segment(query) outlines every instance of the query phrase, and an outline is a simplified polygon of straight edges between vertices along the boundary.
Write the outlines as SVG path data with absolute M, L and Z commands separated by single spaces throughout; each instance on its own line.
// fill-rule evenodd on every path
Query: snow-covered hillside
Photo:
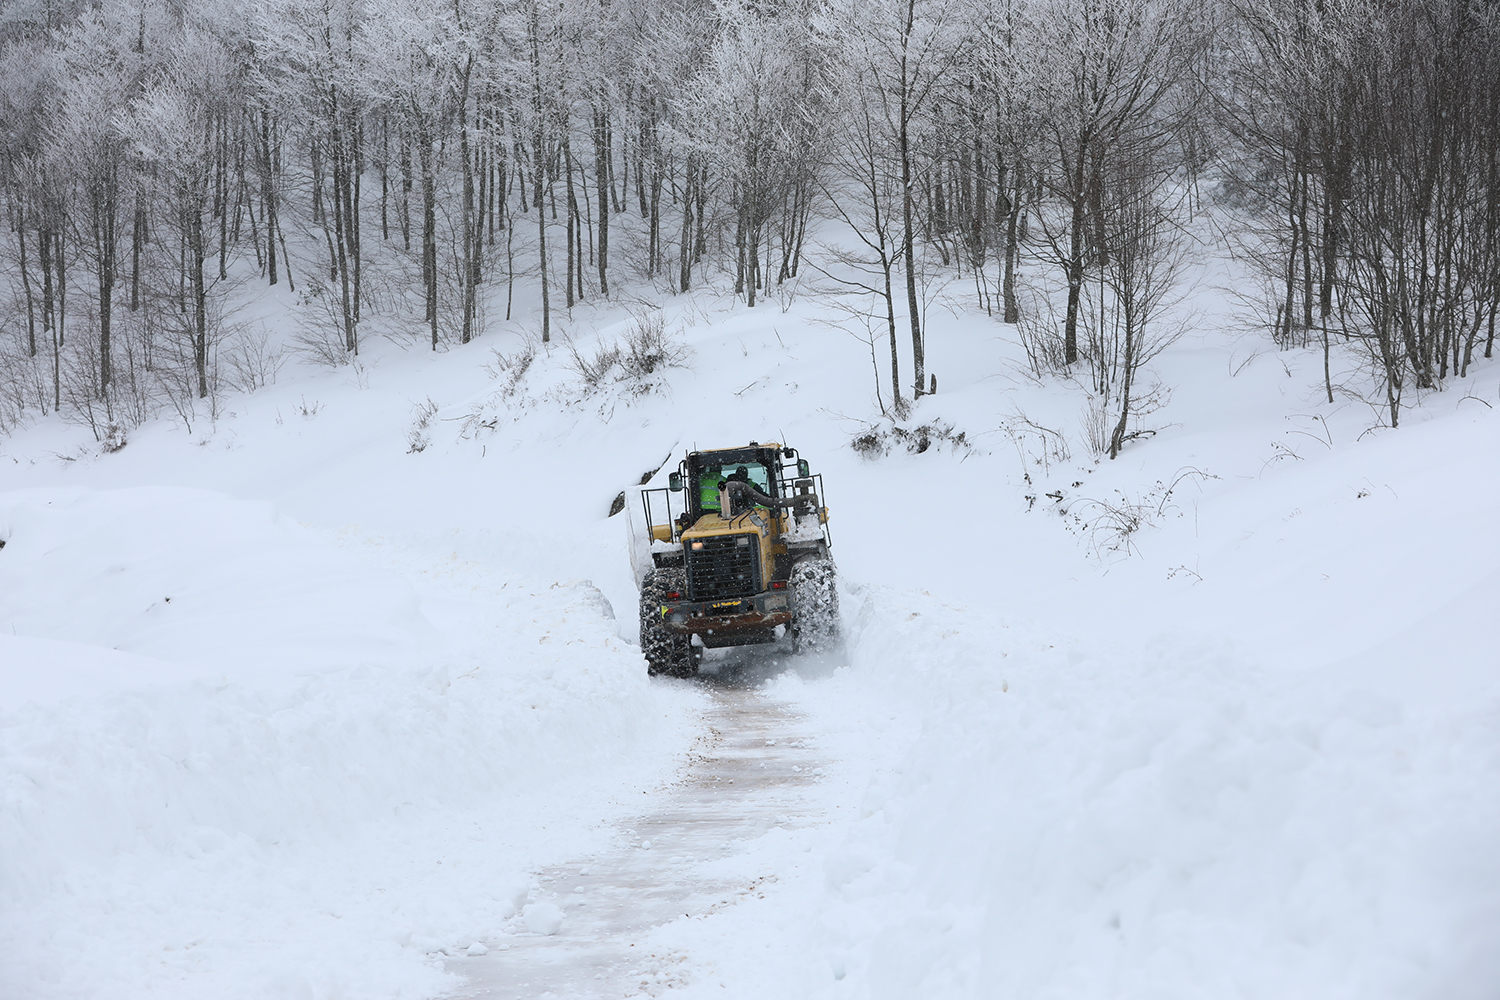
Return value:
M 717 876 L 761 886 L 734 905 L 662 924 L 641 941 L 678 964 L 648 991 L 688 997 L 1490 997 L 1500 979 L 1500 686 L 1486 629 L 1500 572 L 1499 367 L 1478 367 L 1469 393 L 1434 394 L 1389 432 L 1359 405 L 1320 403 L 1321 355 L 1255 352 L 1207 318 L 1153 367 L 1173 392 L 1154 429 L 1112 463 L 1087 452 L 1080 390 L 1027 377 L 1009 326 L 972 314 L 931 323 L 928 365 L 942 383 L 902 427 L 932 427 L 919 454 L 876 418 L 868 349 L 815 300 L 747 308 L 705 294 L 665 302 L 662 317 L 688 350 L 680 367 L 588 388 L 558 342 L 524 366 L 520 324 L 438 355 L 371 344 L 358 372 L 291 367 L 266 391 L 229 399 L 213 425 L 146 424 L 112 454 L 72 427 L 42 422 L 0 443 L 0 993 L 7 997 L 427 997 L 461 985 L 443 958 L 536 934 L 521 909 L 550 899 L 536 871 L 604 853 L 645 803 L 664 795 L 704 734 L 707 687 L 645 675 L 623 516 L 608 517 L 612 499 L 652 471 L 659 486 L 685 449 L 780 439 L 826 476 L 849 648 L 832 662 L 767 656 L 759 695 L 799 710 L 824 760 L 812 813 L 731 846 Z M 569 330 L 584 354 L 627 334 L 629 312 L 576 310 Z

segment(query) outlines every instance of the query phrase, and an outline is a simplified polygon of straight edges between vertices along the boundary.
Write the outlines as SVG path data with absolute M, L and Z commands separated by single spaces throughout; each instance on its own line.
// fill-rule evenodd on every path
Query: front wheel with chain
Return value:
M 681 593 L 686 588 L 683 570 L 659 568 L 648 573 L 642 584 L 640 594 L 640 648 L 648 663 L 648 673 L 652 675 L 662 674 L 675 677 L 693 677 L 698 671 L 697 657 L 689 636 L 668 630 L 662 620 L 661 607 L 668 600 L 667 593 Z
M 840 626 L 836 568 L 832 560 L 824 554 L 801 559 L 793 566 L 789 579 L 796 610 L 790 629 L 794 652 L 826 653 L 836 648 L 840 641 Z

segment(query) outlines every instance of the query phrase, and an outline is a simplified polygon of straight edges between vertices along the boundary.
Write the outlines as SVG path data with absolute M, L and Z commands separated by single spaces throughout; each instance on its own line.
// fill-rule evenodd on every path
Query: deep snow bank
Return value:
M 784 683 L 782 693 L 830 723 L 830 735 L 868 776 L 859 818 L 826 846 L 820 963 L 849 970 L 827 995 L 916 996 L 1487 998 L 1500 980 L 1500 856 L 1500 683 L 1487 627 L 1500 507 L 1492 462 L 1500 414 L 1442 398 L 1401 433 L 1363 434 L 1346 413 L 1329 415 L 1326 443 L 1300 448 L 1300 458 L 1268 462 L 1202 438 L 1193 447 L 1224 475 L 1179 502 L 1186 512 L 1144 530 L 1139 553 L 1027 610 L 1036 617 L 999 615 L 981 579 L 994 570 L 1025 582 L 1032 564 L 957 560 L 947 600 L 905 587 L 866 587 L 851 633 L 850 664 L 823 684 Z M 1179 457 L 1145 454 L 1132 466 L 1103 466 L 1087 489 L 1135 494 Z M 904 752 L 866 761 L 863 727 L 901 713 L 920 721 Z M 1091 474 L 1066 468 L 1052 478 L 1061 492 Z
M 829 857 L 861 852 L 878 862 L 831 894 L 824 925 L 847 928 L 838 944 L 861 952 L 870 996 L 1485 997 L 1500 978 L 1500 916 L 1491 891 L 1500 874 L 1491 846 L 1500 834 L 1500 802 L 1484 791 L 1500 785 L 1500 701 L 1493 699 L 1439 713 L 1418 710 L 1316 673 L 1290 676 L 1255 667 L 1215 643 L 1163 639 L 1140 648 L 1091 643 L 1053 646 L 1042 632 L 920 595 L 878 589 L 868 594 L 856 629 L 851 665 L 826 686 L 798 686 L 795 694 L 827 711 L 873 687 L 922 712 L 923 730 L 903 759 L 872 782 L 848 842 Z
M 1371 431 L 1355 409 L 1286 415 L 1268 404 L 1219 428 L 1211 404 L 1235 388 L 1199 385 L 1181 401 L 1193 418 L 1114 463 L 1035 462 L 1027 484 L 992 455 L 897 454 L 833 476 L 856 497 L 852 517 L 839 522 L 850 629 L 849 664 L 825 678 L 789 672 L 771 686 L 821 725 L 831 755 L 844 761 L 828 784 L 832 823 L 793 848 L 767 836 L 755 847 L 778 882 L 766 907 L 663 928 L 654 940 L 689 955 L 711 954 L 690 996 L 1001 997 L 1483 998 L 1500 982 L 1500 857 L 1500 677 L 1490 635 L 1500 508 L 1494 462 L 1500 414 L 1452 395 L 1433 397 L 1400 432 Z M 1150 505 L 1126 552 L 1096 552 L 1086 532 L 1071 553 L 1060 546 L 1068 505 L 1086 497 Z M 895 508 L 921 511 L 921 495 L 964 498 L 968 517 L 932 517 L 931 529 L 851 547 L 862 524 Z M 1210 472 L 1168 499 L 1159 486 L 1190 461 Z M 930 405 L 952 415 L 985 402 L 956 392 Z
M 122 490 L 48 489 L 0 494 L 0 536 L 8 540 L 0 559 L 0 619 L 11 633 L 101 646 L 197 668 L 204 673 L 258 676 L 408 658 L 435 637 L 435 630 L 421 615 L 415 590 L 393 575 L 372 575 L 364 561 L 317 540 L 311 531 L 277 514 L 270 503 L 239 500 L 213 492 L 165 487 L 142 487 Z
M 567 852 L 669 762 L 687 734 L 695 692 L 648 683 L 637 650 L 618 638 L 605 600 L 585 582 L 549 586 L 450 561 L 424 564 L 374 541 L 338 547 L 256 505 L 202 491 L 42 491 L 0 495 L 0 627 L 17 635 L 0 646 L 7 681 L 51 672 L 0 706 L 0 995 L 8 997 L 320 997 L 431 994 L 444 980 L 428 953 L 503 934 L 528 891 L 527 869 L 553 852 Z M 421 614 L 421 596 L 438 606 L 441 632 Z

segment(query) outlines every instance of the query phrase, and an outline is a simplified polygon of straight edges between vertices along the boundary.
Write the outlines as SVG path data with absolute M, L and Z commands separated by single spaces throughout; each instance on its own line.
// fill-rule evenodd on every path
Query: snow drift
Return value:
M 499 933 L 526 902 L 531 859 L 568 846 L 617 804 L 599 788 L 627 792 L 656 774 L 631 757 L 659 757 L 679 743 L 692 692 L 650 687 L 636 649 L 617 638 L 603 597 L 589 585 L 535 586 L 460 566 L 424 567 L 417 575 L 467 627 L 433 628 L 412 585 L 369 554 L 334 545 L 275 514 L 273 508 L 201 491 L 36 491 L 0 495 L 0 620 L 18 633 L 0 640 L 6 695 L 0 707 L 0 983 L 6 996 L 221 997 L 431 995 L 445 980 L 429 953 Z

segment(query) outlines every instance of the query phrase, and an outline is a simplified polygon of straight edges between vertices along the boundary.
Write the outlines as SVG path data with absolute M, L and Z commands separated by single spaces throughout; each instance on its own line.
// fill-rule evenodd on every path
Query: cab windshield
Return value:
M 771 495 L 769 471 L 759 463 L 738 462 L 718 465 L 705 465 L 699 473 L 700 507 L 705 511 L 716 511 L 720 510 L 718 487 L 720 481 L 740 480 L 748 482 L 761 493 Z

